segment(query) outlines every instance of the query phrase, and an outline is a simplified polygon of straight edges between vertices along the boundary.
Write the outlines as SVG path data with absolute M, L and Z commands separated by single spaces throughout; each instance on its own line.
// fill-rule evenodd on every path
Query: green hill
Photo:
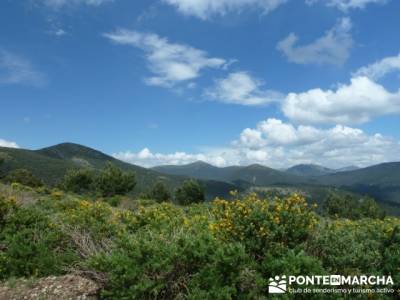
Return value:
M 243 167 L 239 166 L 220 168 L 213 166 L 203 162 L 198 162 L 181 166 L 159 166 L 152 169 L 167 174 L 179 175 L 208 180 L 215 180 L 233 183 L 237 186 L 241 186 L 248 190 L 251 186 L 260 187 L 271 187 L 267 191 L 276 190 L 281 191 L 285 189 L 289 191 L 294 188 L 315 199 L 319 198 L 323 199 L 333 188 L 349 191 L 361 195 L 368 195 L 375 198 L 382 204 L 392 209 L 393 208 L 399 211 L 400 201 L 400 163 L 387 163 L 361 169 L 354 167 L 345 168 L 346 171 L 329 169 L 315 165 L 300 165 L 292 167 L 285 172 L 273 169 L 260 165 L 252 165 Z
M 135 189 L 136 194 L 145 191 L 157 181 L 162 179 L 172 191 L 179 186 L 188 177 L 163 174 L 154 170 L 148 169 L 120 161 L 108 155 L 94 149 L 80 145 L 71 143 L 64 143 L 39 150 L 31 150 L 8 148 L 0 147 L 0 156 L 4 158 L 5 162 L 2 166 L 2 173 L 21 168 L 31 171 L 36 176 L 43 180 L 46 184 L 53 185 L 58 183 L 69 169 L 80 168 L 102 169 L 110 162 L 122 169 L 126 171 L 132 171 L 136 173 L 137 177 L 137 185 Z M 236 189 L 236 186 L 230 183 L 204 180 L 202 183 L 206 190 L 206 195 L 209 200 L 217 196 L 226 196 L 230 190 Z
M 400 204 L 400 162 L 393 162 L 391 163 L 386 163 L 355 170 L 353 171 L 341 172 L 324 176 L 317 179 L 320 184 L 332 186 L 337 186 L 357 193 L 370 195 L 382 203 L 389 205 L 396 205 Z
M 175 175 L 186 176 L 199 179 L 208 180 L 215 180 L 229 182 L 243 181 L 255 185 L 260 185 L 262 186 L 276 184 L 296 184 L 304 182 L 309 182 L 309 179 L 280 171 L 260 165 L 255 164 L 248 166 L 234 166 L 219 168 L 203 162 L 199 161 L 194 163 L 180 166 L 175 166 L 171 165 L 167 166 L 159 166 L 152 169 L 166 174 Z
M 303 176 L 320 176 L 335 173 L 335 170 L 327 168 L 322 166 L 311 164 L 301 164 L 292 167 L 286 170 L 286 172 L 294 175 Z

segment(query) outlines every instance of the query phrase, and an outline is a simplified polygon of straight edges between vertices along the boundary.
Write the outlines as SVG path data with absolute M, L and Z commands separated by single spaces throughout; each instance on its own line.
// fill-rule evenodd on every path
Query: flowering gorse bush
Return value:
M 251 194 L 242 199 L 236 199 L 232 201 L 217 199 L 213 202 L 212 211 L 214 218 L 214 222 L 210 223 L 209 227 L 211 231 L 221 238 L 232 241 L 237 240 L 241 241 L 252 251 L 258 256 L 262 256 L 266 249 L 269 249 L 275 245 L 281 245 L 289 247 L 293 247 L 305 241 L 315 226 L 318 220 L 316 215 L 308 206 L 304 198 L 298 195 L 294 195 L 287 198 L 270 200 L 261 199 L 255 194 Z
M 180 206 L 165 202 L 160 204 L 149 200 L 141 201 L 124 198 L 119 208 L 109 204 L 106 198 L 92 199 L 88 196 L 80 196 L 54 190 L 38 194 L 35 202 L 22 204 L 14 196 L 0 197 L 0 279 L 15 277 L 37 277 L 63 274 L 73 269 L 100 279 L 102 285 L 101 298 L 109 299 L 267 299 L 268 278 L 280 274 L 303 275 L 344 274 L 377 274 L 392 275 L 396 283 L 400 282 L 400 222 L 398 218 L 385 218 L 379 219 L 363 218 L 356 220 L 321 217 L 315 213 L 315 207 L 309 206 L 303 197 L 295 194 L 284 198 L 263 199 L 254 194 L 241 196 L 234 192 L 231 200 L 217 199 L 210 203 L 202 203 Z M 296 295 L 296 299 L 321 299 L 314 295 Z

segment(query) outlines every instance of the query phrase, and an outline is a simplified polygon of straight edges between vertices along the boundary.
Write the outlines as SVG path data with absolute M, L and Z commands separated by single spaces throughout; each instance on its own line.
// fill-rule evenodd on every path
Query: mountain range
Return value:
M 62 179 L 67 170 L 75 168 L 85 168 L 100 169 L 110 162 L 126 171 L 132 171 L 136 173 L 138 182 L 135 191 L 139 193 L 147 190 L 155 182 L 162 179 L 172 191 L 188 178 L 198 179 L 205 187 L 208 199 L 218 196 L 224 197 L 232 190 L 236 189 L 242 191 L 254 187 L 288 187 L 310 191 L 318 190 L 318 196 L 321 190 L 327 190 L 331 188 L 340 189 L 354 193 L 370 195 L 382 203 L 400 208 L 400 162 L 385 163 L 365 168 L 359 168 L 352 166 L 342 169 L 336 170 L 312 164 L 297 165 L 285 170 L 279 170 L 256 164 L 245 166 L 233 166 L 220 168 L 201 161 L 185 165 L 169 165 L 153 167 L 149 169 L 123 162 L 94 149 L 73 143 L 65 143 L 38 150 L 29 150 L 0 147 L 0 157 L 4 158 L 5 162 L 2 166 L 2 171 L 4 172 L 19 168 L 24 168 L 29 170 L 48 184 L 55 185 Z

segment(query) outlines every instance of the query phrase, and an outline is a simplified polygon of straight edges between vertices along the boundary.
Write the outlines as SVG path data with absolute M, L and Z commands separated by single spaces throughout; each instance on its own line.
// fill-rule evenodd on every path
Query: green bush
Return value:
M 208 231 L 193 232 L 181 230 L 168 234 L 143 231 L 133 236 L 129 236 L 119 241 L 117 247 L 109 254 L 102 254 L 92 258 L 90 264 L 96 271 L 105 273 L 110 280 L 103 291 L 103 296 L 107 299 L 242 299 L 254 299 L 260 292 L 257 283 L 263 281 L 251 268 L 251 263 L 248 258 L 243 247 L 238 243 L 226 244 L 216 239 Z
M 43 186 L 43 182 L 32 174 L 31 172 L 25 169 L 17 169 L 8 173 L 6 177 L 5 176 L 5 181 L 9 183 L 18 183 L 27 186 L 35 188 L 38 187 Z
M 194 203 L 200 203 L 205 201 L 205 197 L 204 188 L 196 181 L 192 180 L 188 180 L 184 182 L 182 186 L 178 188 L 175 192 L 175 199 L 178 204 L 183 205 L 188 205 Z
M 325 201 L 323 205 L 323 212 L 328 216 L 332 218 L 345 218 L 354 220 L 364 218 L 382 218 L 385 216 L 385 212 L 379 206 L 372 198 L 365 197 L 360 199 L 356 197 L 348 195 L 346 196 L 341 196 L 334 193 L 330 193 Z
M 352 275 L 353 274 L 381 274 L 383 270 L 382 264 L 387 264 L 388 259 L 399 262 L 400 258 L 398 251 L 396 255 L 389 258 L 384 256 L 385 251 L 390 254 L 393 249 L 392 247 L 399 249 L 399 241 L 396 233 L 390 241 L 395 230 L 400 224 L 399 219 L 395 218 L 387 218 L 383 220 L 364 219 L 355 221 L 347 220 L 343 220 L 327 221 L 321 224 L 312 239 L 308 241 L 307 249 L 310 254 L 316 257 L 321 261 L 323 266 L 332 274 Z M 400 266 L 400 264 L 390 266 L 392 269 Z
M 96 176 L 95 172 L 91 170 L 87 169 L 80 169 L 76 170 L 69 170 L 64 177 L 61 185 L 64 190 L 79 194 L 83 194 L 91 192 L 95 189 L 94 185 Z
M 79 194 L 88 194 L 97 195 L 103 197 L 111 197 L 120 195 L 124 195 L 132 191 L 136 185 L 135 173 L 127 173 L 110 163 L 102 170 L 97 172 L 92 170 L 87 169 L 69 170 L 63 179 L 61 186 L 64 190 Z
M 317 221 L 316 214 L 308 206 L 304 198 L 298 195 L 272 201 L 261 199 L 255 194 L 251 194 L 242 199 L 236 199 L 232 201 L 217 199 L 213 202 L 212 211 L 215 221 L 209 225 L 210 229 L 218 236 L 225 240 L 230 241 L 238 240 L 242 242 L 253 256 L 260 260 L 267 253 L 278 253 L 284 248 L 293 248 L 305 242 L 312 233 Z
M 0 280 L 19 277 L 58 275 L 73 267 L 102 280 L 104 288 L 101 294 L 106 299 L 267 299 L 268 278 L 278 275 L 322 275 L 329 274 L 352 275 L 393 275 L 396 290 L 400 281 L 400 220 L 396 218 L 371 219 L 365 218 L 356 220 L 324 218 L 317 216 L 312 207 L 308 206 L 304 198 L 298 195 L 273 199 L 263 199 L 252 193 L 242 198 L 233 192 L 231 201 L 218 199 L 210 203 L 196 203 L 184 207 L 170 203 L 157 203 L 152 200 L 132 201 L 136 204 L 129 210 L 113 207 L 108 204 L 121 197 L 109 197 L 88 201 L 85 196 L 72 195 L 55 190 L 49 194 L 41 194 L 39 199 L 31 205 L 18 205 L 12 197 L 0 197 Z M 321 299 L 319 295 L 283 295 L 281 299 Z M 323 299 L 336 299 L 336 295 L 324 295 Z
M 127 173 L 123 171 L 117 167 L 111 164 L 107 164 L 106 168 L 100 172 L 96 178 L 95 182 L 96 190 L 101 196 L 105 197 L 109 197 L 117 195 L 124 195 L 132 191 L 136 185 L 136 178 L 134 173 Z
M 170 202 L 172 197 L 170 192 L 164 182 L 160 181 L 159 181 L 154 184 L 149 193 L 149 198 L 154 200 L 158 202 L 159 203 L 166 202 Z
M 68 239 L 51 220 L 44 211 L 36 207 L 17 208 L 12 214 L 8 215 L 0 235 L 0 244 L 2 244 L 4 249 L 1 253 L 0 264 L 0 279 L 12 277 L 26 277 L 33 276 L 38 277 L 61 274 L 65 272 L 65 268 L 73 263 L 77 258 L 73 251 Z

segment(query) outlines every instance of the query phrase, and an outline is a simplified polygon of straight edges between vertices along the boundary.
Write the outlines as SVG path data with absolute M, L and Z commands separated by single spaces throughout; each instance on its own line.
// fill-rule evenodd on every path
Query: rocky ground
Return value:
M 98 295 L 99 287 L 95 282 L 77 275 L 65 275 L 67 276 L 55 277 L 50 277 L 34 280 L 18 280 L 0 284 L 0 300 L 25 300 L 23 299 L 32 300 L 95 300 L 100 299 L 96 296 Z

